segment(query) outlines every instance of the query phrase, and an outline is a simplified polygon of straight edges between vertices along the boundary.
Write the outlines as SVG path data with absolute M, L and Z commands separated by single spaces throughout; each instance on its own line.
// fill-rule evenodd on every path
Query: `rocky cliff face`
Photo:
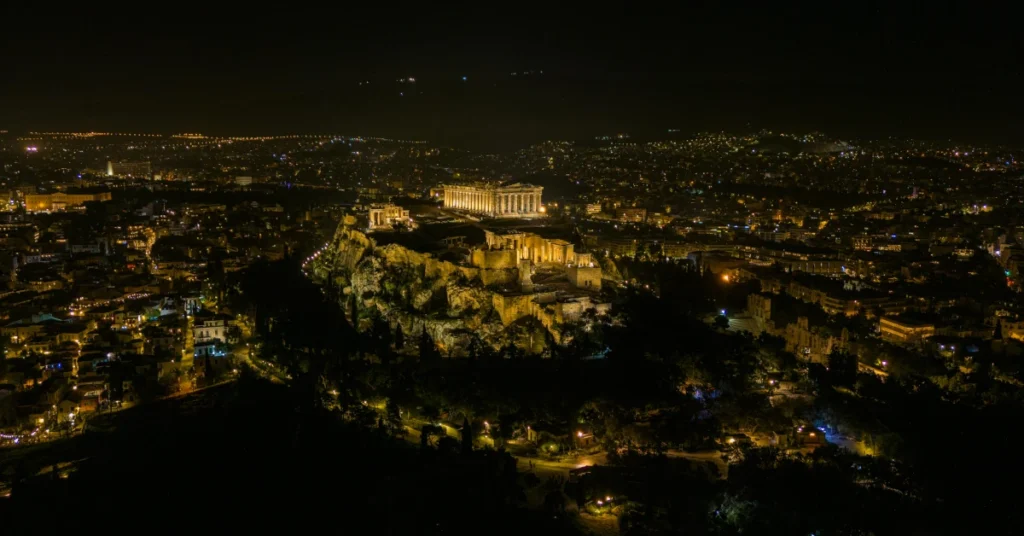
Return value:
M 531 296 L 505 297 L 491 289 L 491 285 L 507 283 L 518 280 L 518 269 L 505 267 L 493 269 L 457 265 L 395 244 L 378 246 L 371 237 L 344 223 L 338 228 L 330 248 L 310 266 L 313 277 L 321 281 L 333 278 L 335 283 L 343 287 L 346 295 L 354 295 L 362 312 L 382 315 L 393 327 L 400 324 L 408 337 L 415 337 L 425 329 L 440 346 L 444 354 L 455 357 L 464 355 L 473 337 L 479 337 L 496 349 L 511 343 L 529 352 L 541 351 L 549 340 L 561 340 L 559 325 L 551 305 L 533 303 Z
M 425 329 L 434 338 L 446 356 L 459 357 L 464 355 L 474 335 L 497 349 L 507 344 L 516 344 L 528 352 L 538 352 L 550 338 L 544 331 L 551 331 L 554 338 L 558 339 L 557 326 L 547 317 L 543 323 L 530 318 L 530 314 L 542 311 L 543 307 L 528 304 L 529 296 L 523 296 L 508 302 L 516 311 L 497 311 L 494 304 L 504 306 L 505 300 L 489 286 L 517 281 L 518 271 L 504 266 L 494 269 L 461 265 L 393 244 L 378 247 L 373 238 L 343 223 L 336 232 L 330 248 L 309 266 L 314 279 L 325 282 L 330 278 L 344 289 L 345 295 L 354 295 L 361 312 L 370 315 L 379 314 L 393 326 L 400 325 L 403 332 L 413 338 Z

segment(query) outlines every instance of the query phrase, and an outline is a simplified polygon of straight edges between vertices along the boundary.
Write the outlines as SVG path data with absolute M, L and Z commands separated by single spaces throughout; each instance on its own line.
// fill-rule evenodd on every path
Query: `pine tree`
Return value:
M 433 339 L 424 327 L 419 339 L 419 353 L 421 362 L 432 362 L 439 361 L 441 357 L 440 353 L 436 346 Z
M 350 297 L 349 301 L 350 319 L 353 327 L 358 331 L 359 327 L 359 315 L 356 297 L 353 293 Z
M 204 362 L 204 372 L 205 380 L 208 384 L 212 383 L 214 377 L 214 373 L 211 360 L 209 356 L 207 355 Z
M 468 418 L 464 418 L 464 423 L 461 431 L 462 449 L 462 454 L 467 455 L 471 453 L 473 441 L 472 436 L 472 430 Z
M 1001 320 L 997 320 L 997 324 L 993 338 L 997 340 L 1001 340 L 1003 337 L 1002 327 L 1001 324 Z
M 402 427 L 402 422 L 401 411 L 398 405 L 394 401 L 392 398 L 387 401 L 386 407 L 387 421 L 389 426 L 394 430 L 400 430 Z
M 405 340 L 404 335 L 401 324 L 399 323 L 396 328 L 396 331 L 394 337 L 394 342 L 396 350 L 402 350 L 405 345 Z
M 468 346 L 468 358 L 475 361 L 481 357 L 481 343 L 478 337 L 474 335 L 471 340 Z

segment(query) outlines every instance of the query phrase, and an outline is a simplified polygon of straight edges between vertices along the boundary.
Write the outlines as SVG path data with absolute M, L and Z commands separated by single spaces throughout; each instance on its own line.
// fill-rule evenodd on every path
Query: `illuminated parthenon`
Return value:
M 463 210 L 492 217 L 507 218 L 521 218 L 541 216 L 545 211 L 541 203 L 542 187 L 522 183 L 503 186 L 478 186 L 444 185 L 444 208 Z

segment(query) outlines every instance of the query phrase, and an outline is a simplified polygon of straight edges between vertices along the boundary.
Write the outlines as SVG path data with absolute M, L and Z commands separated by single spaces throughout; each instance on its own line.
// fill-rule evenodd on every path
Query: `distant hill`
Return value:
M 767 137 L 762 138 L 759 143 L 748 146 L 749 147 L 765 153 L 787 153 L 791 154 L 808 153 L 816 154 L 840 152 L 854 149 L 853 145 L 841 141 L 833 142 L 812 142 L 806 143 L 788 137 L 778 136 Z
M 570 180 L 562 174 L 558 174 L 553 171 L 545 171 L 523 177 L 517 181 L 533 184 L 544 188 L 542 199 L 546 201 L 566 199 L 576 199 L 588 189 Z

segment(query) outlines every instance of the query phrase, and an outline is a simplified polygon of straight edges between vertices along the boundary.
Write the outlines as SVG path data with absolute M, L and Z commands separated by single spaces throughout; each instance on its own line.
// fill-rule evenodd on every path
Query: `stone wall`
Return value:
M 503 269 L 516 268 L 518 260 L 517 251 L 510 249 L 504 249 L 500 250 L 494 249 L 484 249 L 481 248 L 472 250 L 471 261 L 475 267 L 487 270 L 499 270 Z
M 572 265 L 567 268 L 567 277 L 569 281 L 574 287 L 588 290 L 597 291 L 601 290 L 602 269 L 596 266 L 586 266 Z

